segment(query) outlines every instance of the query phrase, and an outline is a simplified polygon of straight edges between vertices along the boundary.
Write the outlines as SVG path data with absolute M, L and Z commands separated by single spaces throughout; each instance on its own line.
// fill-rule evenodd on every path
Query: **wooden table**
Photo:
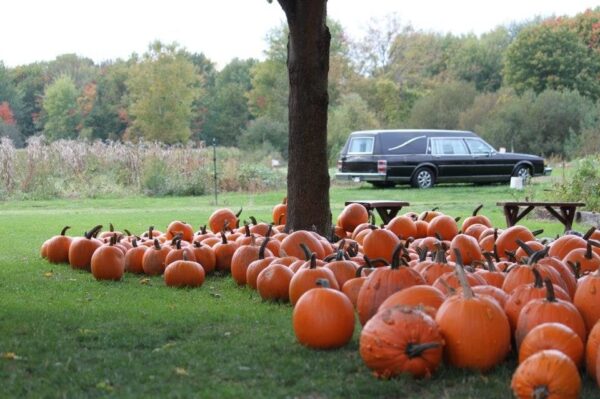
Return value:
M 543 207 L 552 215 L 564 225 L 566 231 L 571 230 L 577 207 L 585 206 L 585 203 L 577 202 L 520 202 L 498 202 L 497 205 L 503 207 L 507 225 L 509 227 L 514 225 L 536 207 Z
M 390 220 L 394 218 L 402 208 L 404 206 L 411 205 L 407 202 L 401 201 L 372 200 L 371 200 L 355 200 L 351 201 L 346 201 L 344 205 L 348 205 L 352 203 L 357 203 L 362 205 L 369 211 L 376 210 L 382 220 L 384 224 L 388 224 Z

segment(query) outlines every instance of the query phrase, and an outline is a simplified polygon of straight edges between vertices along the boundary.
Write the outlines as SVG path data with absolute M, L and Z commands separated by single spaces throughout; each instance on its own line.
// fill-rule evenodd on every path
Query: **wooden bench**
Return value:
M 507 227 L 510 227 L 514 225 L 536 207 L 543 207 L 552 215 L 564 225 L 564 231 L 571 230 L 577 207 L 585 206 L 585 203 L 577 202 L 540 202 L 514 201 L 512 202 L 498 202 L 496 206 L 502 206 L 504 211 Z
M 394 218 L 402 208 L 402 207 L 410 205 L 408 202 L 400 201 L 372 200 L 355 200 L 351 201 L 346 201 L 345 204 L 346 206 L 353 203 L 357 203 L 362 205 L 369 211 L 376 210 L 382 220 L 384 224 L 388 224 L 390 220 Z

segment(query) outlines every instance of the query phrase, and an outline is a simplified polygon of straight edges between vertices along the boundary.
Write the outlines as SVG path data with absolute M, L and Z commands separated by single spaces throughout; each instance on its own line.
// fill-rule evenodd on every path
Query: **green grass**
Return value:
M 196 227 L 205 223 L 215 207 L 212 196 L 180 198 L 142 198 L 8 202 L 0 205 L 0 324 L 0 397 L 317 397 L 510 398 L 510 378 L 516 364 L 512 358 L 489 374 L 443 368 L 430 380 L 415 381 L 406 376 L 385 382 L 375 379 L 363 364 L 358 353 L 359 324 L 351 343 L 338 351 L 313 351 L 296 343 L 291 324 L 291 306 L 263 303 L 254 291 L 237 287 L 229 277 L 209 276 L 201 289 L 187 290 L 166 288 L 161 278 L 152 278 L 144 285 L 140 276 L 127 275 L 123 281 L 115 283 L 97 283 L 89 273 L 72 270 L 66 265 L 52 265 L 39 258 L 39 248 L 42 242 L 68 224 L 77 235 L 94 225 L 113 223 L 117 229 L 126 228 L 139 234 L 152 224 L 161 230 L 173 219 L 187 220 Z M 504 226 L 504 219 L 495 203 L 502 200 L 523 199 L 527 192 L 517 196 L 504 186 L 465 186 L 439 187 L 423 191 L 405 188 L 374 190 L 367 186 L 335 187 L 331 193 L 332 212 L 336 216 L 348 199 L 399 199 L 412 203 L 404 210 L 420 212 L 436 206 L 449 215 L 466 217 L 477 204 L 484 203 L 484 212 L 499 226 Z M 284 196 L 283 191 L 258 195 L 230 194 L 219 196 L 219 206 L 244 207 L 243 216 L 255 215 L 259 219 L 268 220 L 272 206 Z M 549 237 L 562 231 L 558 223 L 527 219 L 523 223 L 533 228 L 544 228 Z M 583 397 L 592 397 L 596 389 L 586 376 Z M 528 190 L 537 190 L 535 199 L 543 199 L 545 185 L 538 185 Z

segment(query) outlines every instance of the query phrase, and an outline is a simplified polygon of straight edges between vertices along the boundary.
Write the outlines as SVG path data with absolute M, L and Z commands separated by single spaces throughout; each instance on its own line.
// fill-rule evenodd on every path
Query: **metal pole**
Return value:
M 214 193 L 215 205 L 218 205 L 218 188 L 217 167 L 216 146 L 216 138 L 213 138 L 212 142 L 213 150 L 213 155 L 214 175 Z

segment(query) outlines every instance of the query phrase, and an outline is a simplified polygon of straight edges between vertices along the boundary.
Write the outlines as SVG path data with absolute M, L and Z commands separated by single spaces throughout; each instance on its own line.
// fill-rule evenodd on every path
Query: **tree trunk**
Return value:
M 286 228 L 295 230 L 315 228 L 322 235 L 329 235 L 331 228 L 331 214 L 329 200 L 329 191 L 330 179 L 328 171 L 327 142 L 328 78 L 330 42 L 331 37 L 326 22 L 327 0 L 278 0 L 286 15 L 289 28 L 288 55 L 287 63 L 288 67 L 290 92 L 289 97 L 289 157 L 287 182 L 288 207 Z

